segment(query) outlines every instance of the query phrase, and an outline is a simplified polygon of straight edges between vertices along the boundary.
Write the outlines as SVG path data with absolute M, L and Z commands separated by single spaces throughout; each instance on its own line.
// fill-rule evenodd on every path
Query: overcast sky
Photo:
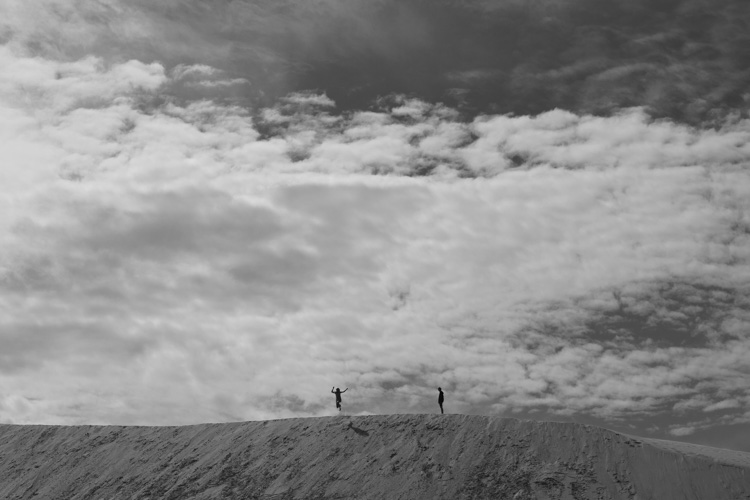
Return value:
M 591 423 L 644 436 L 683 440 L 750 451 L 750 4 L 741 0 L 201 0 L 0 0 L 0 422 L 24 424 L 125 424 L 162 425 L 333 415 L 332 386 L 347 388 L 343 407 L 351 414 L 436 412 L 438 385 L 445 389 L 447 412 Z

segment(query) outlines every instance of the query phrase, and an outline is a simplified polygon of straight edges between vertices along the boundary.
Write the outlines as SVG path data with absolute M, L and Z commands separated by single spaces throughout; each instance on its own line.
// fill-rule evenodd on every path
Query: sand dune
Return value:
M 465 415 L 392 415 L 388 416 L 334 417 L 169 427 L 74 426 L 0 426 L 0 498 L 5 499 L 312 499 L 531 499 L 558 500 L 611 499 L 698 500 L 750 499 L 750 454 L 666 441 L 637 438 L 594 427 L 566 423 L 538 422 Z

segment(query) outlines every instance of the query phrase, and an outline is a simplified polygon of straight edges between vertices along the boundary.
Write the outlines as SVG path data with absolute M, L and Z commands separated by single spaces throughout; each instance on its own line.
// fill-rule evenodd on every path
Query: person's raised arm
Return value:
M 347 391 L 349 389 L 347 388 L 343 391 L 341 391 L 342 393 Z
M 331 392 L 331 393 L 335 393 L 334 388 L 333 386 Z

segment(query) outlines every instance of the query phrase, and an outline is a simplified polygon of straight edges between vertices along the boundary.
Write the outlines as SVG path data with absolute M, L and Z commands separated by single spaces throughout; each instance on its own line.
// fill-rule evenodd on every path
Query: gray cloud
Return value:
M 3 10 L 5 39 L 41 55 L 71 60 L 95 53 L 109 61 L 131 59 L 162 62 L 167 69 L 186 64 L 210 65 L 224 71 L 231 86 L 213 96 L 245 103 L 271 103 L 290 92 L 311 89 L 327 93 L 343 109 L 364 109 L 380 96 L 398 93 L 456 106 L 472 116 L 481 112 L 535 114 L 560 107 L 577 113 L 611 114 L 628 107 L 643 106 L 652 115 L 694 123 L 719 123 L 725 116 L 748 116 L 748 29 L 750 13 L 742 0 L 606 1 L 574 0 L 555 2 L 408 1 L 267 1 L 201 2 L 186 0 L 166 2 L 62 2 L 47 0 L 47 8 L 31 8 L 18 1 L 7 2 Z M 207 89 L 183 84 L 173 94 L 185 99 Z

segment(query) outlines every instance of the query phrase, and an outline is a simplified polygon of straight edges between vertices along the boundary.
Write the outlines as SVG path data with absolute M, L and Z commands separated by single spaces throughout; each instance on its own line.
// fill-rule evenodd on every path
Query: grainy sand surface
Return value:
M 743 468 L 750 469 L 750 453 L 742 452 L 733 450 L 717 448 L 688 443 L 663 440 L 653 439 L 643 439 L 643 441 L 661 449 L 687 456 L 696 457 L 712 460 L 717 463 L 728 465 L 732 465 Z
M 481 499 L 606 500 L 610 499 L 699 500 L 750 499 L 750 454 L 623 435 L 600 428 L 569 423 L 539 422 L 466 415 L 392 415 L 388 416 L 334 417 L 169 427 L 70 426 L 0 426 L 0 498 L 5 499 L 307 499 Z

